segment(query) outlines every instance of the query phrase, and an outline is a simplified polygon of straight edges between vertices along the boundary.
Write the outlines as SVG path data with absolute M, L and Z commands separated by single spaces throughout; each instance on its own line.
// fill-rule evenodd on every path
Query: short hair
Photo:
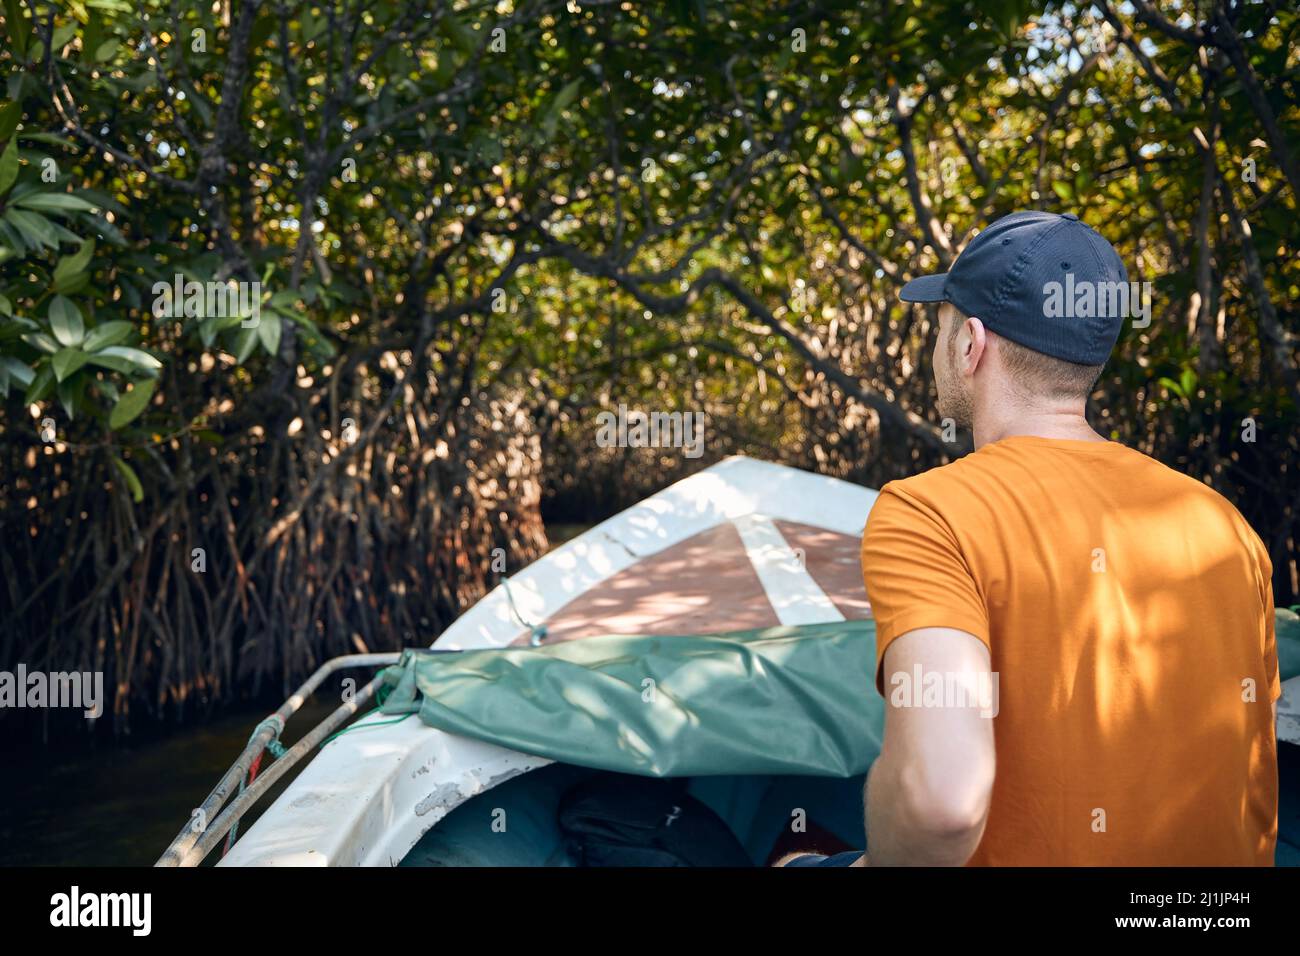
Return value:
M 1058 399 L 1087 399 L 1102 373 L 1104 365 L 1086 365 L 1059 359 L 1031 349 L 1002 336 L 998 336 L 998 352 L 1010 377 L 1016 385 L 1031 396 Z
M 998 350 L 1013 384 L 1029 397 L 1074 400 L 1088 398 L 1101 375 L 1105 365 L 1086 365 L 1055 358 L 1022 345 L 988 329 L 989 333 L 998 339 Z M 948 346 L 951 351 L 955 349 L 956 333 L 962 322 L 951 322 Z M 963 321 L 970 317 L 954 305 L 953 310 Z

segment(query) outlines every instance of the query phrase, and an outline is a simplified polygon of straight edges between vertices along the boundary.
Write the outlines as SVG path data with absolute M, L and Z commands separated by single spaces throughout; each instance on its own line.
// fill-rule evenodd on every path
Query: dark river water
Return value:
M 27 755 L 6 766 L 0 796 L 0 865 L 152 865 L 242 750 L 253 728 L 275 705 L 226 716 L 183 729 L 167 737 L 63 756 Z M 288 723 L 283 739 L 288 746 L 327 715 L 338 702 L 311 700 Z M 271 791 L 276 796 L 295 774 L 291 770 Z M 270 804 L 267 798 L 255 810 Z M 250 813 L 245 824 L 257 818 Z
M 265 707 L 244 709 L 166 734 L 90 751 L 63 752 L 54 747 L 24 755 L 0 754 L 0 866 L 30 865 L 133 866 L 152 865 L 239 754 L 256 724 L 279 704 L 277 700 Z M 338 706 L 337 693 L 328 689 L 289 719 L 282 740 L 289 747 Z M 245 828 L 277 797 L 308 760 L 284 776 L 242 821 Z M 553 546 L 562 543 L 588 527 L 581 525 L 552 525 L 547 528 Z

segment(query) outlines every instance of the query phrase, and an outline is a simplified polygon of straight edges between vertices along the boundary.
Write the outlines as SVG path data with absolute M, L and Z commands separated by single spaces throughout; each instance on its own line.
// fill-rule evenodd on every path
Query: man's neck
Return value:
M 976 416 L 973 427 L 974 445 L 977 449 L 1002 439 L 1017 436 L 1026 436 L 1077 441 L 1102 442 L 1107 441 L 1089 426 L 1081 410 L 1027 410 L 1013 411 L 1004 409 L 997 415 Z

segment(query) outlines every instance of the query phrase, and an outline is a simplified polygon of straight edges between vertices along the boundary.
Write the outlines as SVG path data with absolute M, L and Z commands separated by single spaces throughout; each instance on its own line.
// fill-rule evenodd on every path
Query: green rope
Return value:
M 373 714 L 381 712 L 382 704 L 364 714 L 354 724 L 335 733 L 322 742 L 319 747 L 323 748 L 337 738 L 352 731 L 366 729 L 400 723 L 412 715 L 408 713 L 394 719 L 364 724 L 360 722 Z
M 366 718 L 380 712 L 384 704 L 393 689 L 386 684 L 379 686 L 376 690 L 375 697 L 378 702 L 376 707 L 362 715 L 354 724 L 335 733 L 330 736 L 319 745 L 322 749 L 331 742 L 341 736 L 354 730 L 365 729 L 399 723 L 411 715 L 410 713 L 405 714 L 398 718 L 366 724 L 360 723 Z

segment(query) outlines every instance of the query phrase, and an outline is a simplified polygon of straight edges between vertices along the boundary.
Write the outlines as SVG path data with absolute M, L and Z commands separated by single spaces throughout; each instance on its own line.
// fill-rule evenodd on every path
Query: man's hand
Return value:
M 874 865 L 964 865 L 982 838 L 991 798 L 995 768 L 993 717 L 997 710 L 997 684 L 991 672 L 988 648 L 967 631 L 937 627 L 913 629 L 894 640 L 884 654 L 883 688 L 887 706 L 882 753 L 871 769 L 867 790 L 867 832 Z M 963 707 L 956 691 L 966 691 L 968 704 Z M 934 680 L 944 691 L 934 700 Z

